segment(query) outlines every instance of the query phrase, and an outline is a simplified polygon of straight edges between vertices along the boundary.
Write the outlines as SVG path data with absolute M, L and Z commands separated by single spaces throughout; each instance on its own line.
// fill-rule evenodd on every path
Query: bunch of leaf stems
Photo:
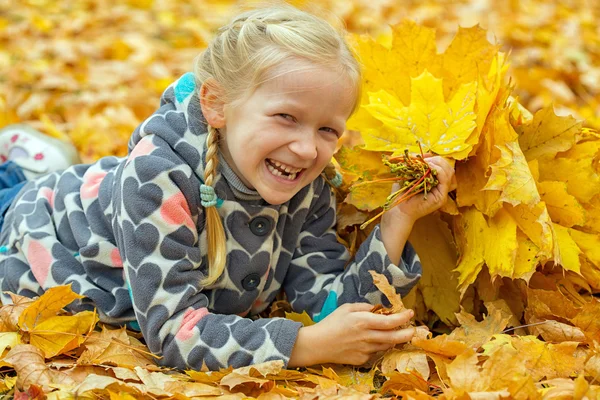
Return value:
M 431 191 L 438 183 L 436 176 L 436 170 L 431 169 L 429 165 L 424 159 L 422 153 L 415 156 L 409 155 L 408 150 L 405 150 L 404 155 L 387 158 L 383 158 L 382 162 L 391 169 L 389 171 L 397 176 L 372 181 L 364 182 L 359 184 L 363 184 L 385 182 L 400 183 L 400 189 L 392 193 L 388 196 L 381 212 L 361 225 L 360 229 L 365 229 L 368 225 L 389 210 L 401 203 L 421 193 L 427 198 L 427 193 Z

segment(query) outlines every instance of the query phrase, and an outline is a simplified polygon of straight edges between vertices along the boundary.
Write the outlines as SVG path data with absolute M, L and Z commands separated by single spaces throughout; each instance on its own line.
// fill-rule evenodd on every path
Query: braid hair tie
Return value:
M 343 181 L 342 176 L 338 171 L 336 171 L 336 175 L 330 181 L 331 185 L 337 188 L 338 188 L 342 185 Z
M 207 185 L 201 184 L 200 188 L 201 198 L 201 205 L 206 208 L 216 206 L 218 198 L 217 197 L 213 187 Z

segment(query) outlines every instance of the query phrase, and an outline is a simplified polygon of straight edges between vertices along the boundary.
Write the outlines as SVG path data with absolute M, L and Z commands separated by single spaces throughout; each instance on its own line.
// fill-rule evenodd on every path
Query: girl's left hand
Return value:
M 395 214 L 402 219 L 408 219 L 414 221 L 437 210 L 447 202 L 449 192 L 456 189 L 455 171 L 450 162 L 440 156 L 427 157 L 426 155 L 425 160 L 437 173 L 438 185 L 432 189 L 432 191 L 427 193 L 427 199 L 425 199 L 422 193 L 418 194 L 406 201 L 391 209 L 385 214 L 391 214 L 389 218 Z M 399 190 L 400 186 L 394 185 L 393 191 Z

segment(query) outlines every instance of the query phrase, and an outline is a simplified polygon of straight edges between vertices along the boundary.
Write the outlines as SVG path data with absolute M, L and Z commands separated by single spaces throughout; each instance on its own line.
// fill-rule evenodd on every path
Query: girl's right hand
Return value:
M 409 321 L 415 313 L 411 309 L 398 314 L 388 315 L 374 314 L 369 311 L 374 307 L 368 303 L 343 304 L 323 320 L 312 326 L 301 328 L 290 358 L 289 367 L 296 367 L 327 363 L 359 365 L 365 364 L 377 352 L 389 349 L 397 344 L 410 341 L 415 333 L 415 328 L 397 329 Z

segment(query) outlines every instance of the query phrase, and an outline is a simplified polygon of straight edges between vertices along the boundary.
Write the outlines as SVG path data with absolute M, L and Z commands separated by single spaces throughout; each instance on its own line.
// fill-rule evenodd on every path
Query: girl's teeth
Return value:
M 287 167 L 287 165 L 284 169 L 288 175 L 283 175 L 283 173 L 268 162 L 267 163 L 267 167 L 268 169 L 273 175 L 282 177 L 292 181 L 296 179 L 297 175 L 300 171 L 295 172 L 291 172 L 292 170 L 296 170 L 295 168 Z M 281 163 L 277 161 L 271 160 L 272 164 L 276 165 L 278 167 L 282 165 Z

